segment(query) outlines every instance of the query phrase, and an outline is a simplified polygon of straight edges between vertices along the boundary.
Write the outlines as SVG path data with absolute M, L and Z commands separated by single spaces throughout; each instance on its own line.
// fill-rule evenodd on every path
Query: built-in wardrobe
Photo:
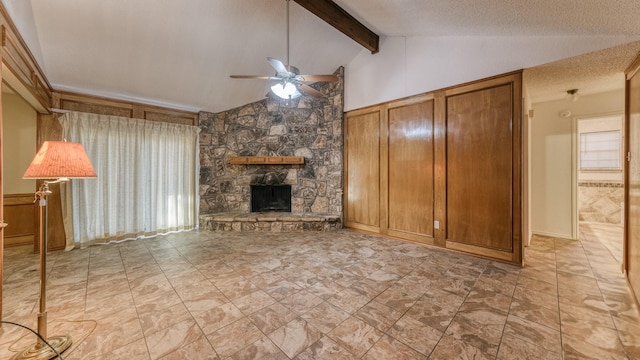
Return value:
M 522 90 L 522 72 L 516 72 L 348 112 L 345 115 L 345 226 L 518 264 L 522 262 Z

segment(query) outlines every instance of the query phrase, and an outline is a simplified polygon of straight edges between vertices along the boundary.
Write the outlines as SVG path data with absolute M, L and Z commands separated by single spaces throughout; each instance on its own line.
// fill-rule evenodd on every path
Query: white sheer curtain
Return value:
M 168 232 L 195 229 L 198 224 L 198 127 L 192 126 L 86 113 L 68 112 L 60 118 L 65 140 L 82 143 L 97 173 L 97 179 L 75 180 L 64 191 L 63 209 L 67 235 L 67 247 L 85 247 L 92 244 L 146 237 Z

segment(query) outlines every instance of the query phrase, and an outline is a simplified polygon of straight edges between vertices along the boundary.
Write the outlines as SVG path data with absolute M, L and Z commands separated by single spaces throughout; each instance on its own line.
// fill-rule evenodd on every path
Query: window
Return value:
M 614 130 L 612 131 L 588 132 L 580 134 L 580 170 L 617 170 L 621 169 L 621 135 L 620 130 Z

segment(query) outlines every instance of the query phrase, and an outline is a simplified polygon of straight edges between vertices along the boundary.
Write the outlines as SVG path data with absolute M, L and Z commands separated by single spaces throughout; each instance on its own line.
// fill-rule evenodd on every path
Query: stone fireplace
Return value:
M 233 228 L 233 222 L 250 222 L 257 217 L 252 212 L 252 185 L 290 185 L 291 197 L 290 212 L 286 216 L 286 220 L 272 220 L 294 223 L 296 219 L 302 224 L 276 227 L 284 230 L 314 230 L 336 228 L 340 227 L 343 209 L 343 67 L 334 72 L 341 79 L 337 82 L 313 84 L 325 96 L 318 99 L 306 96 L 294 100 L 289 104 L 270 98 L 216 114 L 200 112 L 200 219 L 202 228 L 233 230 L 265 230 L 267 226 L 259 225 L 237 225 Z M 232 159 L 239 157 L 294 157 L 304 158 L 304 164 L 241 164 L 231 163 Z M 268 216 L 262 213 L 262 219 L 284 218 L 286 212 Z M 323 224 L 304 224 L 309 219 Z M 231 224 L 220 224 L 222 218 Z

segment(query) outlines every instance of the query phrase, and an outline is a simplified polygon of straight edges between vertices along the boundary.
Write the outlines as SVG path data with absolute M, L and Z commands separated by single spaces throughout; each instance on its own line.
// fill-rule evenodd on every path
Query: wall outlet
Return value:
M 436 220 L 435 222 L 434 220 L 434 229 L 439 229 L 440 227 L 440 222 Z

